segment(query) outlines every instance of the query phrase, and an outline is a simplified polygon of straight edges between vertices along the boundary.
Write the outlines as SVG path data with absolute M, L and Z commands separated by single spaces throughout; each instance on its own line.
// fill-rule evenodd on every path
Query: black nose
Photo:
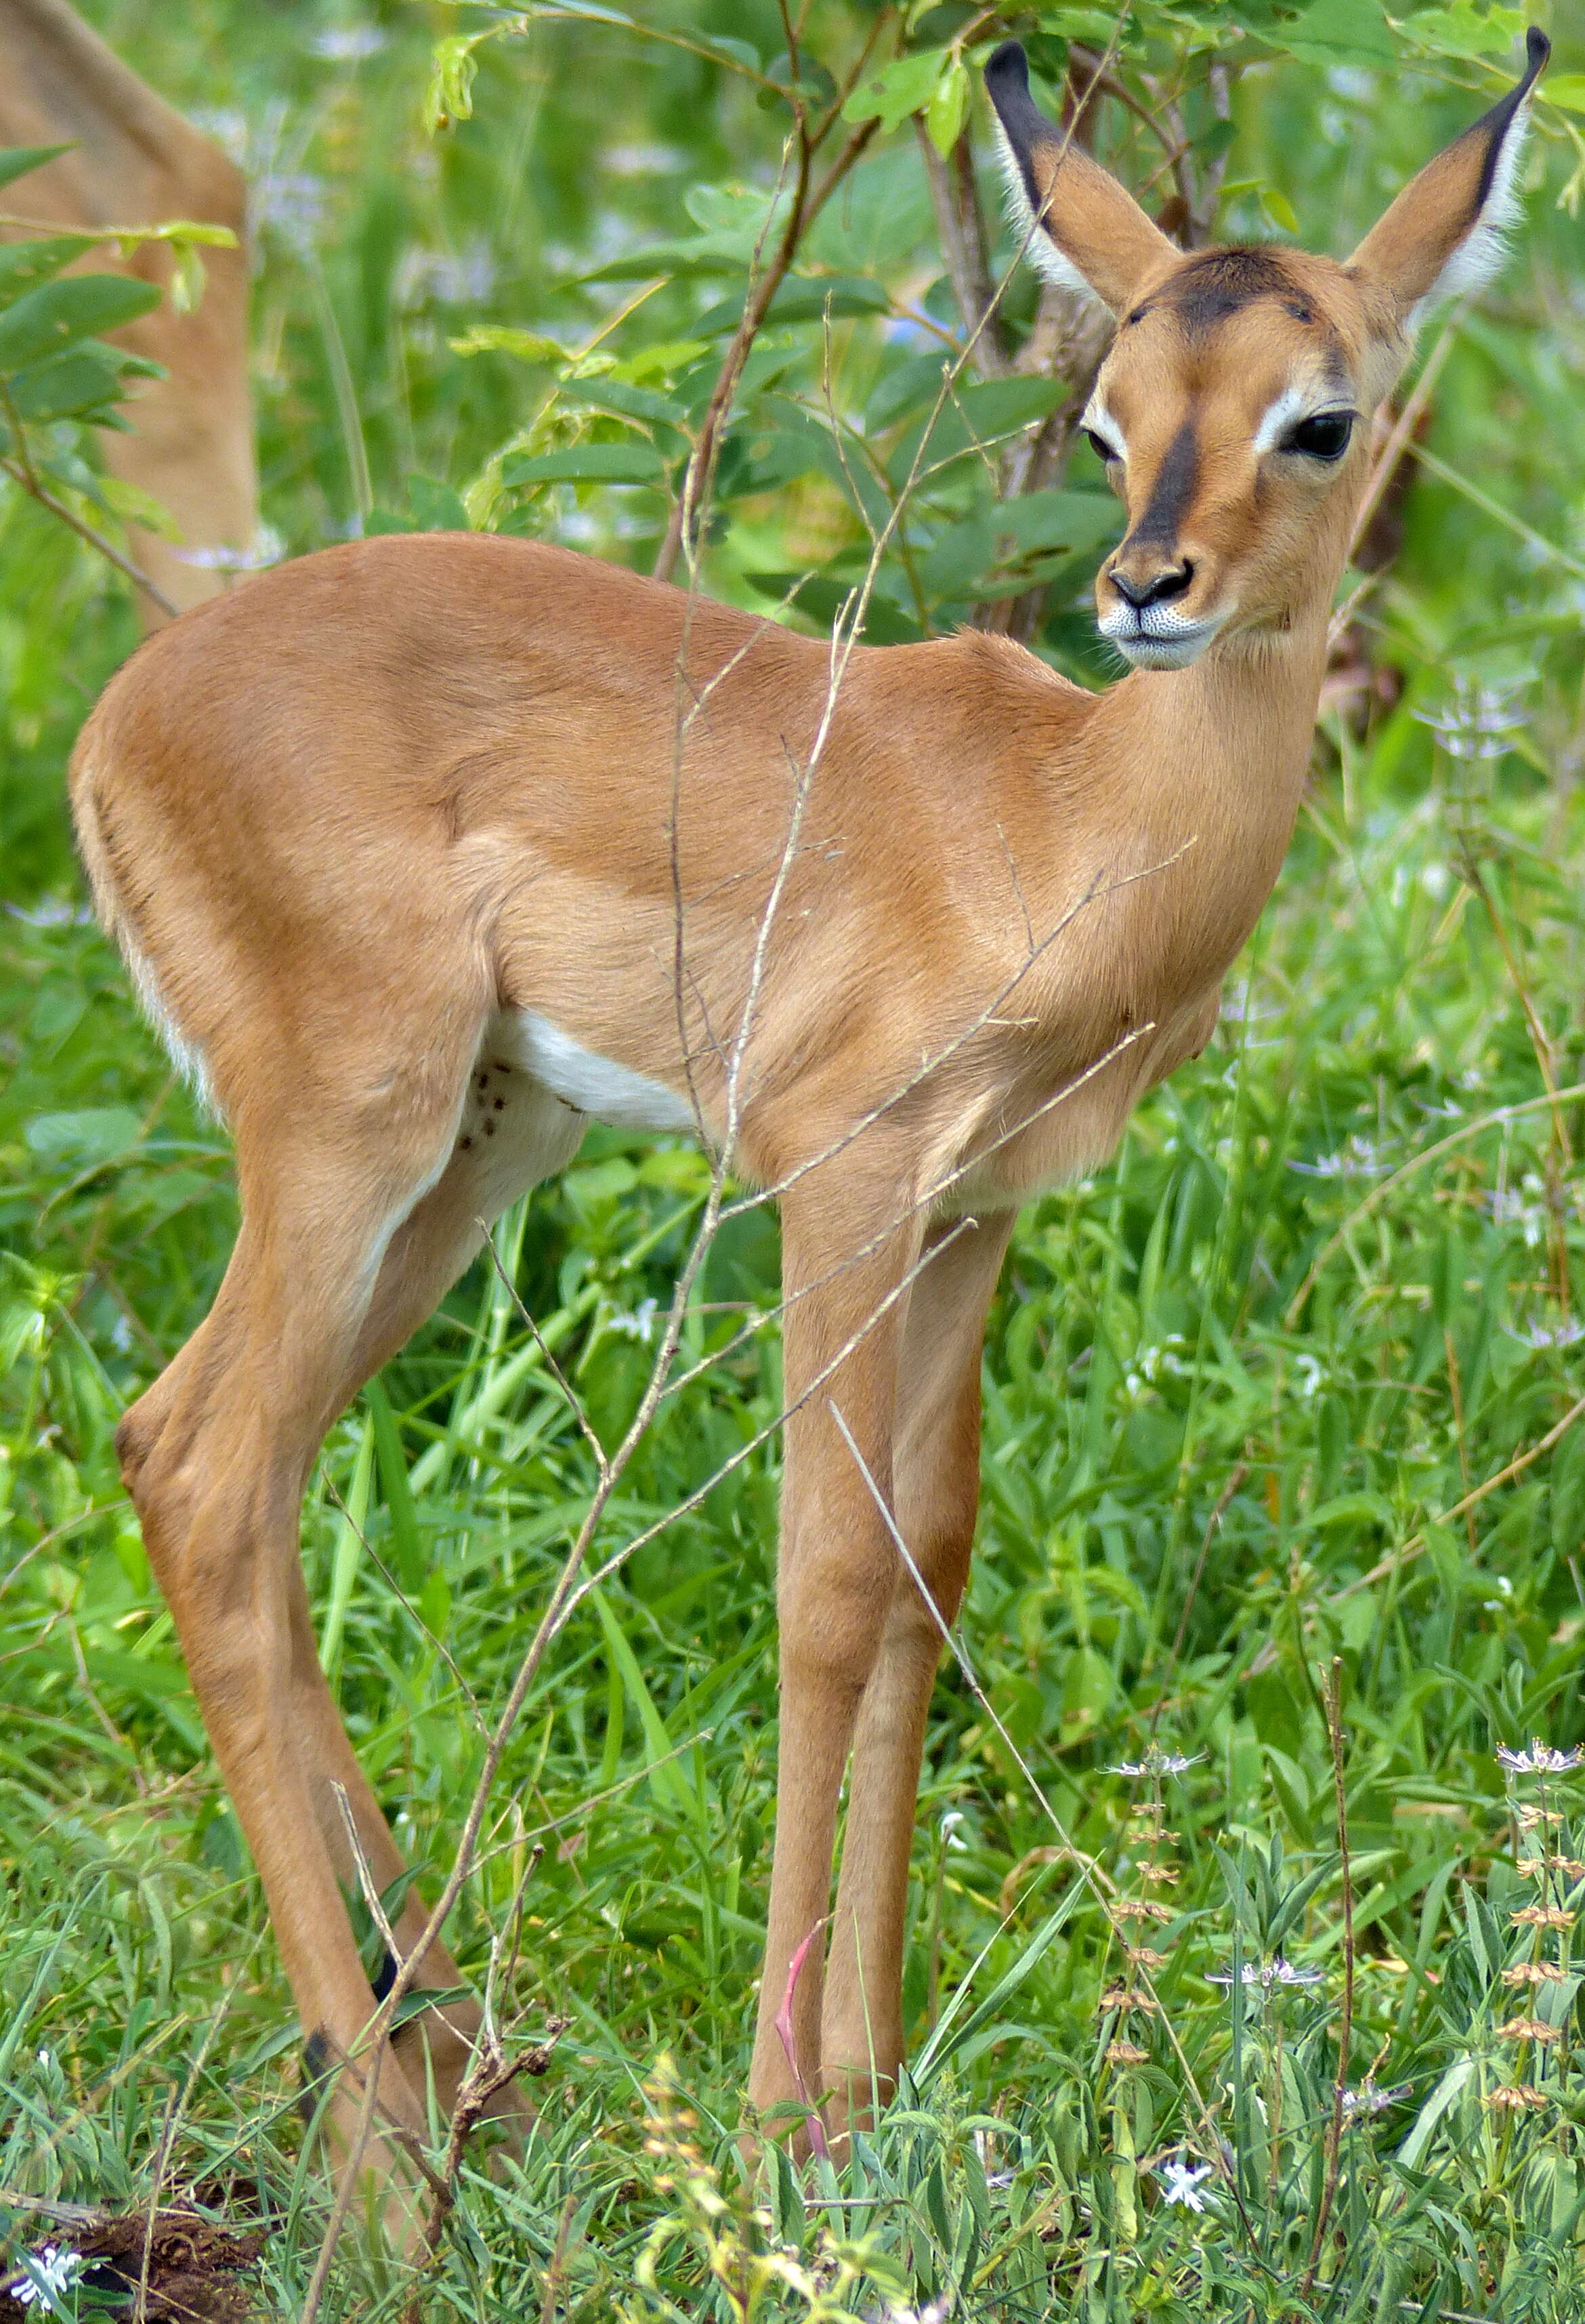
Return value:
M 1178 598 L 1187 591 L 1191 582 L 1195 567 L 1187 560 L 1178 566 L 1162 568 L 1143 581 L 1133 578 L 1115 567 L 1110 577 L 1119 595 L 1136 610 Z

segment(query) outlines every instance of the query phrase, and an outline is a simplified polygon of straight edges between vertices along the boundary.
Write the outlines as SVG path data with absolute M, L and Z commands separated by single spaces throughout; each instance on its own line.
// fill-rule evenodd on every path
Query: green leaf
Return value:
M 1484 16 L 1477 15 L 1470 0 L 1455 0 L 1453 6 L 1417 11 L 1398 27 L 1406 39 L 1432 53 L 1475 61 L 1490 57 L 1506 57 L 1524 33 L 1525 16 L 1517 10 L 1496 7 Z
M 25 293 L 0 315 L 0 374 L 12 374 L 42 359 L 62 352 L 73 343 L 126 324 L 159 305 L 160 291 L 153 285 L 122 276 L 93 274 L 43 283 Z
M 475 51 L 487 33 L 446 36 L 436 42 L 432 54 L 431 74 L 423 106 L 423 121 L 427 134 L 432 136 L 458 121 L 472 116 L 472 91 L 478 67 Z
M 950 59 L 950 51 L 936 49 L 894 60 L 876 72 L 865 76 L 844 106 L 842 117 L 856 124 L 879 117 L 883 130 L 890 134 L 906 118 L 929 106 Z
M 0 304 L 7 305 L 23 291 L 51 278 L 95 244 L 92 236 L 58 235 L 0 246 Z
M 943 159 L 950 155 L 958 143 L 968 111 L 970 91 L 968 72 L 960 59 L 954 59 L 941 77 L 925 111 L 925 127 L 933 145 Z
M 834 276 L 811 280 L 791 279 L 783 284 L 772 302 L 767 319 L 773 323 L 794 323 L 822 320 L 829 315 L 834 319 L 890 311 L 891 299 L 884 285 L 869 277 Z
M 1478 2069 L 1477 2059 L 1465 2055 L 1450 2066 L 1421 2108 L 1396 2159 L 1401 2168 L 1417 2169 L 1440 2119 L 1452 2107 L 1474 2079 Z
M 503 353 L 535 364 L 559 365 L 566 360 L 567 351 L 557 340 L 538 333 L 503 326 L 475 326 L 463 335 L 448 339 L 450 351 L 464 356 L 490 352 Z
M 656 484 L 664 473 L 660 456 L 651 445 L 637 441 L 614 445 L 589 443 L 566 449 L 529 456 L 514 455 L 503 463 L 502 482 L 509 486 L 553 482 L 596 482 L 610 484 Z
M 1015 1956 L 1011 1965 L 959 2023 L 959 2015 L 971 1991 L 977 1973 L 988 1956 L 996 1938 L 987 1944 L 959 1983 L 913 2068 L 914 2084 L 923 2088 L 945 2062 L 983 2026 L 992 2022 L 1034 1969 L 1087 1893 L 1083 1881 L 1075 1877 L 1052 1913 Z
M 428 1563 L 423 1552 L 418 1517 L 395 1418 L 382 1383 L 377 1378 L 370 1381 L 364 1393 L 373 1426 L 373 1439 L 382 1493 L 391 1525 L 394 1568 L 404 1591 L 411 1597 L 419 1594 L 425 1583 Z
M 114 349 L 89 340 L 64 355 L 29 367 L 8 383 L 8 392 L 19 420 L 36 424 L 108 409 L 123 391 L 130 368 Z
M 1312 0 L 1297 24 L 1262 28 L 1260 38 L 1302 60 L 1327 65 L 1350 63 L 1368 68 L 1395 64 L 1397 53 L 1379 0 Z
M 409 506 L 421 530 L 470 530 L 466 507 L 454 487 L 421 475 L 411 475 L 407 479 Z
M 1262 208 L 1272 223 L 1284 231 L 1296 235 L 1299 231 L 1299 221 L 1290 202 L 1281 191 L 1272 187 L 1263 185 L 1260 193 Z
M 1060 36 L 1092 42 L 1104 51 L 1119 30 L 1118 18 L 1101 10 L 1078 6 L 1059 6 L 1041 10 L 1041 23 L 1045 30 Z
M 143 1128 L 138 1115 L 126 1107 L 108 1107 L 37 1115 L 26 1123 L 23 1134 L 30 1151 L 46 1165 L 66 1164 L 77 1168 L 97 1167 L 125 1155 L 138 1143 Z
M 1123 509 L 1112 494 L 1048 489 L 994 505 L 988 512 L 995 534 L 1006 537 L 1021 551 L 1088 549 L 1111 538 L 1123 521 Z
M 663 279 L 687 280 L 746 273 L 751 254 L 721 248 L 716 238 L 702 236 L 648 243 L 571 279 L 580 284 Z
M 609 1660 L 620 1676 L 626 1696 L 637 1713 L 644 1734 L 650 1784 L 658 1801 L 669 1806 L 702 1830 L 705 1822 L 704 1803 L 688 1778 L 684 1764 L 644 1679 L 636 1656 L 605 1591 L 593 1588 L 589 1597 L 604 1634 Z
M 1585 112 L 1585 74 L 1564 74 L 1542 82 L 1540 94 L 1546 101 L 1568 110 Z
M 1053 411 L 1068 392 L 1063 382 L 1031 375 L 977 383 L 960 390 L 956 400 L 976 436 L 982 438 L 999 437 L 1039 421 Z
M 831 276 L 821 278 L 792 277 L 783 282 L 774 298 L 766 319 L 771 326 L 821 322 L 829 316 L 832 320 L 890 312 L 891 300 L 885 287 L 871 277 Z M 724 300 L 698 318 L 694 328 L 702 336 L 719 337 L 735 330 L 744 310 L 742 298 Z
M 22 176 L 71 150 L 70 143 L 51 145 L 0 149 L 0 188 L 5 187 Z
M 563 384 L 562 401 L 616 414 L 626 419 L 681 429 L 687 418 L 682 406 L 663 393 L 607 377 L 588 381 L 574 379 Z
M 857 586 L 857 576 L 849 580 L 830 573 L 798 575 L 787 572 L 752 572 L 745 576 L 758 592 L 776 602 L 795 604 L 799 612 L 828 628 L 848 606 Z M 866 642 L 885 644 L 918 641 L 922 633 L 918 626 L 893 600 L 876 591 L 870 596 L 862 632 Z

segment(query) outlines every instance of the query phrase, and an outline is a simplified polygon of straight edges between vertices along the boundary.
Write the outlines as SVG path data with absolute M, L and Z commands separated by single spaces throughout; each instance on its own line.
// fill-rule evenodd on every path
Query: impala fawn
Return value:
M 976 1517 L 982 1324 L 1019 1204 L 1107 1157 L 1138 1097 L 1209 1038 L 1220 984 L 1277 877 L 1303 783 L 1333 595 L 1367 478 L 1368 430 L 1428 304 L 1490 272 L 1509 216 L 1526 100 L 1549 51 L 1533 31 L 1524 81 L 1411 182 L 1347 263 L 1276 246 L 1182 251 L 1032 104 L 1022 51 L 1004 45 L 987 68 L 1015 206 L 1037 261 L 1111 308 L 1117 330 L 1085 420 L 1128 519 L 1096 583 L 1101 629 L 1134 670 L 1097 696 L 1005 639 L 973 633 L 834 658 L 828 643 L 540 542 L 471 534 L 385 538 L 334 548 L 255 579 L 157 634 L 111 684 L 80 738 L 71 780 L 81 844 L 99 906 L 153 1013 L 235 1134 L 243 1226 L 213 1312 L 122 1425 L 120 1455 L 216 1753 L 259 1870 L 304 2029 L 354 2061 L 375 2005 L 342 1897 L 357 1874 L 338 1786 L 379 1888 L 402 1864 L 320 1675 L 298 1553 L 299 1499 L 327 1427 L 480 1249 L 484 1222 L 575 1153 L 589 1120 L 728 1139 L 737 1175 L 780 1195 L 786 1309 L 779 1798 L 751 2098 L 762 2109 L 823 2087 L 842 2116 L 890 2087 L 904 2055 L 900 1954 L 922 1738 L 942 1634 L 962 1596 Z M 451 2096 L 479 2017 L 461 2004 L 433 2009 L 378 2056 L 385 2123 L 419 2133 L 426 2071 Z M 811 1948 L 778 2036 L 791 1965 L 830 1912 L 829 1957 Z M 830 1898 L 839 1786 L 852 1763 L 838 1896 Z M 460 1981 L 439 1940 L 416 1969 L 429 1988 Z M 410 1896 L 394 1935 L 411 1951 L 425 1916 Z

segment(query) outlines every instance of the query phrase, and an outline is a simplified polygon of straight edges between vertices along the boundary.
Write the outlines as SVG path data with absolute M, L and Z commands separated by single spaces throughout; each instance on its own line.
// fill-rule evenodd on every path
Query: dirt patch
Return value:
M 152 2228 L 146 2212 L 79 2222 L 34 2246 L 32 2255 L 49 2281 L 97 2296 L 114 2312 L 131 2310 L 139 2282 L 147 2280 L 145 2315 L 151 2324 L 251 2324 L 259 2313 L 253 2277 L 264 2243 L 264 2235 L 221 2227 L 195 2212 L 173 2208 L 155 2213 Z M 37 2324 L 51 2312 L 23 2270 L 13 2269 L 0 2292 L 0 2324 L 25 2318 Z

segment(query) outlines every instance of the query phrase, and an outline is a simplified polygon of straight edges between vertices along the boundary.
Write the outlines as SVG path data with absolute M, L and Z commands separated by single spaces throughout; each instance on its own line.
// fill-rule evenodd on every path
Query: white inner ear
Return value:
M 1507 256 L 1506 235 L 1520 222 L 1523 209 L 1516 185 L 1529 123 L 1529 101 L 1516 110 L 1498 149 L 1488 197 L 1471 229 L 1451 254 L 1431 290 L 1414 307 L 1406 321 L 1411 335 L 1417 331 L 1432 309 L 1443 300 L 1482 287 L 1497 274 Z
M 1088 279 L 1058 246 L 1046 228 L 1034 217 L 1019 161 L 1000 122 L 991 110 L 1004 184 L 1006 213 L 1020 251 L 1049 281 L 1100 307 L 1107 304 Z

